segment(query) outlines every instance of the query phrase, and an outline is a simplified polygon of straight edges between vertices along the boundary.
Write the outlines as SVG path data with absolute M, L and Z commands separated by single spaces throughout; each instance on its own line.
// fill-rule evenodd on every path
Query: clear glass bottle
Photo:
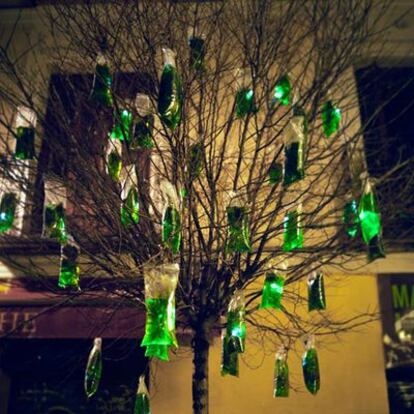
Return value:
M 150 149 L 154 147 L 153 135 L 154 121 L 154 116 L 152 112 L 151 102 L 149 96 L 145 94 L 139 93 L 136 97 L 135 101 L 135 105 L 137 113 L 137 118 L 135 119 L 134 130 L 130 144 L 130 148 L 134 150 L 142 148 Z

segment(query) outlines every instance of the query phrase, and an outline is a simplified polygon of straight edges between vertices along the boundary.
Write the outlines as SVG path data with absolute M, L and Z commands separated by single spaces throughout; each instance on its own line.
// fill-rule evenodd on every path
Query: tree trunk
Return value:
M 200 328 L 195 331 L 195 335 L 193 339 L 193 363 L 194 369 L 192 383 L 193 411 L 193 414 L 208 414 L 208 372 L 209 350 L 209 344 L 206 330 L 204 326 L 200 326 Z

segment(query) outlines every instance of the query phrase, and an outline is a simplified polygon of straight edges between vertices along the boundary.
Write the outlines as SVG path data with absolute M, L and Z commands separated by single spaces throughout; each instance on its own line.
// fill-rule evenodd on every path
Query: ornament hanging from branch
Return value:
M 102 353 L 101 349 L 102 343 L 102 338 L 94 338 L 94 344 L 90 352 L 85 372 L 84 387 L 87 398 L 91 398 L 97 391 L 99 386 L 102 372 Z
M 351 200 L 345 204 L 343 212 L 342 220 L 344 225 L 345 230 L 349 238 L 355 238 L 358 233 L 359 225 L 358 209 L 358 205 L 355 200 Z
M 79 247 L 76 243 L 71 235 L 68 235 L 67 243 L 63 245 L 61 247 L 60 272 L 59 273 L 58 287 L 65 288 L 79 289 L 80 269 L 78 263 L 78 258 L 80 251 Z
M 281 105 L 288 106 L 291 101 L 291 94 L 292 88 L 289 77 L 288 75 L 283 75 L 277 82 L 274 89 L 273 102 L 271 103 L 275 104 L 276 102 L 280 102 Z
M 287 362 L 287 352 L 285 348 L 281 348 L 276 354 L 276 357 L 274 371 L 274 391 L 273 393 L 274 397 L 289 397 L 289 370 Z
M 125 109 L 120 109 L 119 113 L 117 112 L 114 113 L 114 124 L 110 133 L 110 138 L 113 140 L 127 141 L 128 142 L 130 141 L 132 124 L 132 114 L 129 110 L 124 108 Z
M 121 184 L 122 188 L 121 197 L 122 202 L 120 215 L 122 224 L 126 227 L 135 224 L 139 224 L 140 214 L 139 212 L 140 210 L 138 192 L 137 176 L 136 173 L 135 165 L 132 164 L 124 167 L 121 172 Z
M 286 213 L 284 220 L 284 236 L 283 249 L 286 253 L 303 247 L 303 229 L 301 221 L 302 211 L 302 207 L 300 203 L 296 208 L 291 210 Z
M 139 379 L 139 383 L 135 401 L 134 408 L 134 414 L 151 414 L 149 396 L 148 390 L 145 383 L 145 378 L 143 374 Z
M 120 176 L 122 168 L 122 141 L 109 139 L 107 144 L 106 151 L 106 171 L 113 181 L 117 182 L 120 180 Z
M 306 387 L 311 394 L 315 395 L 319 391 L 320 387 L 320 378 L 318 356 L 316 349 L 314 344 L 315 340 L 313 335 L 309 335 L 305 340 L 305 352 L 302 359 L 302 364 L 304 380 Z
M 110 72 L 109 65 L 109 60 L 104 52 L 100 52 L 97 56 L 96 61 L 95 72 L 94 76 L 92 89 L 91 94 L 91 99 L 95 104 L 104 106 L 105 107 L 112 107 L 113 103 L 112 89 L 112 76 Z
M 231 338 L 226 334 L 226 330 L 223 330 L 222 337 L 222 345 L 221 374 L 222 376 L 229 375 L 238 377 L 239 373 L 239 369 L 238 352 L 234 350 L 234 348 L 231 342 Z
M 189 62 L 190 68 L 194 70 L 198 73 L 201 73 L 205 71 L 204 61 L 205 57 L 205 38 L 204 34 L 197 31 L 194 27 L 190 27 L 188 31 L 188 41 L 190 52 L 190 58 Z
M 154 147 L 153 137 L 154 119 L 154 115 L 152 112 L 150 97 L 146 94 L 138 93 L 135 100 L 135 105 L 137 113 L 137 118 L 135 119 L 134 130 L 130 142 L 129 146 L 132 150 L 136 150 L 140 148 L 150 149 Z
M 251 251 L 250 238 L 250 232 L 248 214 L 247 202 L 241 194 L 231 192 L 230 197 L 230 202 L 226 209 L 228 225 L 229 229 L 228 233 L 227 250 L 230 252 L 242 253 Z
M 227 315 L 226 334 L 229 339 L 229 349 L 239 353 L 243 353 L 245 349 L 246 330 L 245 313 L 245 299 L 242 291 L 236 291 L 230 301 L 228 307 Z
M 174 131 L 181 121 L 183 101 L 183 96 L 182 87 L 175 60 L 176 54 L 173 50 L 166 48 L 162 48 L 164 66 L 161 77 L 158 102 L 158 111 L 161 121 L 169 128 Z
M 308 311 L 319 310 L 325 310 L 326 308 L 325 290 L 324 285 L 324 280 L 323 273 L 314 271 L 308 278 Z
M 256 113 L 258 110 L 255 104 L 254 97 L 254 92 L 251 85 L 252 83 L 252 79 L 248 68 L 239 68 L 236 72 L 236 87 L 237 89 L 235 101 L 235 113 L 237 118 L 243 118 L 249 114 Z
M 334 103 L 330 100 L 323 105 L 322 112 L 322 124 L 324 132 L 326 137 L 328 137 L 335 133 L 339 128 L 340 123 L 341 119 L 341 110 L 333 104 Z
M 283 274 L 281 274 L 274 269 L 269 269 L 266 275 L 262 292 L 262 298 L 260 306 L 260 309 L 272 308 L 278 310 L 280 309 L 281 299 L 283 294 L 285 279 Z M 286 264 L 283 265 L 286 266 Z
M 176 189 L 170 182 L 163 180 L 161 184 L 161 190 L 163 194 L 163 197 L 166 201 L 164 208 L 162 219 L 162 241 L 165 247 L 170 249 L 173 254 L 177 254 L 179 252 L 181 245 L 181 229 L 180 204 Z

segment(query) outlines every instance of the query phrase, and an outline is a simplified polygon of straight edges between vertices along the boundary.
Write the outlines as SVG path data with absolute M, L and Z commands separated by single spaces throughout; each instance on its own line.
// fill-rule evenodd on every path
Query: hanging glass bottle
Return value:
M 200 174 L 202 169 L 203 161 L 204 148 L 202 142 L 197 142 L 199 143 L 192 144 L 189 149 L 189 157 L 187 169 L 189 173 L 189 177 L 191 181 L 192 181 L 198 178 Z
M 113 181 L 117 182 L 120 180 L 120 176 L 122 168 L 122 141 L 109 139 L 107 144 L 106 151 L 106 170 L 109 176 L 111 177 Z
M 102 338 L 95 338 L 93 347 L 89 355 L 87 364 L 85 372 L 84 387 L 87 398 L 91 398 L 97 391 L 99 386 L 102 372 L 102 353 L 101 349 L 102 343 Z
M 107 56 L 101 52 L 97 54 L 95 70 L 91 95 L 91 100 L 95 103 L 106 107 L 110 107 L 113 105 L 112 86 L 112 76 L 110 72 L 108 60 Z
M 149 395 L 145 382 L 145 377 L 143 374 L 139 379 L 139 383 L 135 401 L 134 410 L 134 414 L 151 414 L 150 406 Z
M 303 247 L 303 229 L 301 221 L 302 209 L 301 205 L 298 205 L 298 207 L 287 212 L 284 219 L 284 238 L 283 249 L 286 253 Z
M 0 205 L 0 233 L 6 232 L 12 228 L 14 222 L 17 203 L 17 199 L 16 194 L 8 192 L 2 194 Z
M 298 115 L 294 115 L 291 119 L 284 132 L 284 151 L 285 155 L 284 162 L 284 184 L 288 185 L 304 178 L 304 157 L 305 153 L 306 123 L 306 117 L 299 112 L 295 112 L 300 114 Z
M 306 387 L 311 394 L 315 395 L 319 391 L 320 387 L 320 375 L 319 368 L 318 357 L 314 342 L 315 342 L 313 335 L 309 335 L 305 340 L 305 352 L 302 359 L 302 364 L 304 380 Z
M 154 147 L 153 136 L 154 120 L 154 116 L 152 112 L 151 101 L 149 96 L 145 94 L 137 93 L 135 101 L 135 105 L 137 113 L 137 118 L 135 119 L 134 132 L 131 139 L 130 144 L 130 149 L 136 150 L 142 148 L 150 149 Z
M 226 334 L 226 330 L 223 330 L 222 337 L 222 343 L 221 374 L 222 376 L 229 375 L 238 377 L 239 372 L 238 352 L 234 350 L 233 344 L 231 344 L 231 338 Z
M 334 133 L 339 129 L 341 118 L 341 110 L 333 104 L 332 100 L 328 100 L 323 106 L 322 111 L 322 122 L 323 130 L 327 138 Z
M 342 219 L 346 233 L 350 238 L 354 238 L 357 235 L 359 226 L 358 207 L 358 203 L 354 200 L 350 200 L 352 201 L 347 202 L 344 207 Z
M 287 352 L 285 348 L 282 348 L 276 353 L 276 357 L 274 371 L 274 391 L 273 393 L 274 397 L 289 397 L 289 370 L 287 362 Z
M 66 219 L 65 215 L 66 201 L 66 188 L 60 179 L 48 178 L 44 180 L 44 193 L 45 191 L 44 206 L 43 237 L 56 239 L 61 243 L 65 243 L 67 240 Z
M 248 68 L 243 69 L 239 68 L 236 73 L 236 85 L 237 89 L 235 101 L 235 113 L 237 118 L 243 118 L 247 115 L 257 112 L 257 108 L 255 104 L 254 97 L 254 92 L 251 85 L 252 83 L 252 79 Z
M 164 198 L 166 200 L 162 218 L 162 241 L 165 247 L 169 248 L 173 254 L 177 254 L 179 252 L 181 244 L 181 219 L 180 214 L 179 201 L 175 187 L 169 182 L 164 180 L 161 185 Z
M 363 193 L 361 197 L 358 209 L 358 215 L 363 239 L 368 247 L 368 261 L 372 261 L 376 259 L 385 257 L 385 254 L 382 241 L 382 229 L 381 218 L 377 203 L 374 187 L 370 179 L 366 173 L 361 176 L 361 180 L 365 183 Z
M 289 77 L 288 75 L 283 75 L 277 82 L 275 86 L 273 99 L 273 103 L 280 102 L 280 104 L 285 106 L 289 104 L 291 100 L 291 93 L 292 89 Z
M 127 141 L 128 142 L 130 141 L 132 125 L 132 112 L 128 109 L 124 108 L 119 110 L 119 114 L 116 110 L 114 113 L 114 123 L 112 129 L 110 133 L 110 138 L 113 140 Z
M 135 224 L 139 224 L 140 214 L 140 210 L 138 192 L 137 176 L 136 174 L 135 165 L 128 165 L 123 168 L 121 172 L 121 184 L 122 188 L 121 199 L 122 199 L 121 206 L 121 210 L 120 215 L 122 224 L 126 227 Z
M 270 269 L 266 275 L 262 292 L 262 298 L 261 302 L 260 309 L 271 308 L 279 310 L 280 308 L 283 292 L 285 280 L 284 275 L 277 273 L 275 269 Z
M 197 31 L 194 27 L 190 27 L 188 31 L 188 42 L 190 50 L 190 61 L 189 59 L 190 68 L 194 70 L 199 73 L 203 72 L 205 69 L 204 63 L 205 55 L 205 39 L 203 34 Z
M 308 278 L 308 308 L 309 312 L 315 310 L 322 310 L 326 309 L 326 302 L 325 295 L 324 280 L 323 273 L 314 271 Z
M 230 202 L 226 210 L 229 229 L 227 245 L 228 252 L 237 252 L 239 253 L 251 251 L 250 238 L 250 233 L 247 202 L 241 194 L 232 193 L 230 196 L 231 197 Z
M 179 264 L 164 264 L 166 265 L 148 266 L 144 267 L 145 291 L 146 319 L 145 331 L 145 335 L 140 346 L 160 345 L 165 346 L 177 346 L 177 341 L 175 335 L 175 290 L 178 282 L 179 268 Z M 174 331 L 172 328 L 172 322 L 174 322 Z
M 177 69 L 175 60 L 176 54 L 173 50 L 166 48 L 162 48 L 164 66 L 161 77 L 158 104 L 158 111 L 161 121 L 169 128 L 174 131 L 181 121 L 183 101 L 183 95 L 181 81 Z
M 78 258 L 80 250 L 78 246 L 70 234 L 68 237 L 67 243 L 61 246 L 61 250 L 60 269 L 59 275 L 58 286 L 62 288 L 72 288 L 79 289 L 80 269 L 78 263 Z
M 230 301 L 228 306 L 227 317 L 227 322 L 226 327 L 227 331 L 226 335 L 228 336 L 229 340 L 229 348 L 237 352 L 243 353 L 245 349 L 246 330 L 245 313 L 245 299 L 243 293 L 240 291 L 236 291 Z
M 33 159 L 35 156 L 35 129 L 37 121 L 37 117 L 35 111 L 27 107 L 23 106 L 18 106 L 17 109 L 15 124 L 16 131 L 15 134 L 16 139 L 14 152 L 14 156 L 16 159 L 25 160 Z

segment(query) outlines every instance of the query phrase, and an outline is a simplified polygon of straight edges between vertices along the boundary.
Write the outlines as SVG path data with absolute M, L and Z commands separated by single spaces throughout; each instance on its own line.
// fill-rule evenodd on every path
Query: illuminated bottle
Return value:
M 252 80 L 247 68 L 243 69 L 239 68 L 236 73 L 236 79 L 237 89 L 235 101 L 235 113 L 237 118 L 243 118 L 247 115 L 257 112 L 257 108 L 255 104 L 254 97 L 254 92 L 251 85 Z
M 188 33 L 188 42 L 190 50 L 190 58 L 189 62 L 190 68 L 198 72 L 203 72 L 205 69 L 204 65 L 205 53 L 205 41 L 203 33 L 197 33 L 193 27 L 190 27 Z
M 301 222 L 301 204 L 295 209 L 293 209 L 287 212 L 284 219 L 284 234 L 283 251 L 289 252 L 303 247 L 303 228 Z
M 358 207 L 358 203 L 354 200 L 350 200 L 352 201 L 347 202 L 344 207 L 342 219 L 346 233 L 350 238 L 354 238 L 357 235 L 359 226 Z
M 107 144 L 106 151 L 106 170 L 108 174 L 112 179 L 113 181 L 118 182 L 120 178 L 121 173 L 123 164 L 122 159 L 122 141 L 109 139 Z
M 130 140 L 132 124 L 132 113 L 127 109 L 121 109 L 119 113 L 114 112 L 114 124 L 110 134 L 110 138 L 114 140 L 118 140 L 122 141 L 124 140 L 129 142 Z
M 287 354 L 286 349 L 282 348 L 276 353 L 276 357 L 274 369 L 274 391 L 273 393 L 274 397 L 289 397 L 289 370 L 287 362 Z
M 334 133 L 339 129 L 341 118 L 341 110 L 333 104 L 332 100 L 328 100 L 323 106 L 322 111 L 322 122 L 323 130 L 327 138 Z
M 45 179 L 44 184 L 45 197 L 44 202 L 44 206 L 43 237 L 53 238 L 57 240 L 61 243 L 66 243 L 68 236 L 66 228 L 66 216 L 65 212 L 66 200 L 66 189 L 63 183 L 57 179 Z
M 221 376 L 229 375 L 238 377 L 239 371 L 238 352 L 234 350 L 234 346 L 231 343 L 232 339 L 225 334 L 225 330 L 223 330 L 222 339 L 222 345 L 221 368 Z
M 17 111 L 15 123 L 15 127 L 16 129 L 15 134 L 16 140 L 14 154 L 15 159 L 26 160 L 33 159 L 35 156 L 35 130 L 37 119 L 36 113 L 31 109 L 27 107 L 23 106 L 18 106 Z
M 2 194 L 0 205 L 0 233 L 3 233 L 11 229 L 13 226 L 17 204 L 17 199 L 16 194 L 8 192 Z
M 167 345 L 149 345 L 146 347 L 145 356 L 148 358 L 156 358 L 163 361 L 169 361 L 169 346 Z
M 137 111 L 138 116 L 135 120 L 134 131 L 129 145 L 131 149 L 135 150 L 141 148 L 145 148 L 150 149 L 154 147 L 153 135 L 154 121 L 154 116 L 152 112 L 150 97 L 145 94 L 137 94 L 135 102 L 135 106 Z
M 134 414 L 151 414 L 150 406 L 149 395 L 147 388 L 145 384 L 145 378 L 146 377 L 142 376 L 139 379 L 139 384 L 136 396 L 134 407 Z
M 302 179 L 305 175 L 304 170 L 305 140 L 306 140 L 306 117 L 303 111 L 295 106 L 294 110 L 294 114 L 284 132 L 284 151 L 285 155 L 284 162 L 284 184 L 288 185 Z
M 233 193 L 229 204 L 226 210 L 229 230 L 228 234 L 227 249 L 231 252 L 251 252 L 249 223 L 248 216 L 248 210 L 246 202 L 242 196 Z
M 175 335 L 175 327 L 171 327 L 173 321 L 175 326 L 175 292 L 178 280 L 179 268 L 179 264 L 164 264 L 166 265 L 150 266 L 144 267 L 145 294 L 146 316 L 145 335 L 140 346 L 177 346 L 177 341 Z M 157 348 L 150 348 L 153 351 Z
M 262 292 L 262 298 L 260 308 L 261 309 L 269 308 L 280 309 L 281 299 L 283 294 L 284 284 L 285 280 L 283 276 L 276 274 L 276 272 L 272 270 L 266 274 L 265 280 Z
M 101 349 L 102 343 L 102 338 L 95 338 L 93 347 L 90 352 L 85 372 L 84 387 L 87 398 L 91 398 L 97 391 L 99 386 L 102 372 L 102 353 Z
M 176 66 L 175 58 L 176 54 L 170 49 L 164 48 L 162 49 L 163 55 L 164 65 L 161 77 L 158 104 L 158 111 L 161 120 L 166 126 L 174 131 L 181 121 L 183 101 L 183 95 L 181 81 Z
M 122 199 L 120 215 L 121 219 L 121 223 L 126 227 L 135 224 L 139 224 L 140 214 L 140 210 L 137 179 L 135 165 L 129 165 L 125 166 L 121 172 L 121 184 L 122 188 L 121 199 Z
M 112 107 L 113 103 L 112 89 L 112 76 L 110 72 L 108 61 L 107 57 L 103 53 L 99 53 L 97 56 L 94 76 L 92 89 L 91 94 L 91 100 L 98 105 L 101 105 L 105 107 Z
M 368 260 L 372 261 L 378 258 L 386 257 L 385 256 L 382 240 L 382 229 L 381 218 L 377 203 L 374 187 L 371 181 L 368 177 L 365 172 L 361 177 L 362 181 L 365 181 L 364 189 L 359 203 L 358 214 L 363 239 L 368 247 Z
M 162 241 L 165 247 L 171 250 L 172 254 L 176 254 L 180 251 L 181 243 L 181 219 L 179 209 L 179 201 L 175 187 L 169 181 L 163 181 L 161 186 L 165 201 L 162 219 Z
M 60 270 L 59 275 L 58 286 L 62 288 L 68 288 L 79 289 L 80 269 L 78 263 L 79 249 L 78 245 L 74 241 L 72 236 L 68 236 L 68 240 L 66 244 L 62 245 L 61 248 Z
M 311 394 L 315 395 L 319 391 L 320 387 L 320 376 L 318 358 L 317 352 L 315 348 L 313 335 L 309 335 L 305 341 L 305 352 L 302 358 L 302 362 L 303 374 L 304 380 L 306 387 Z
M 274 91 L 273 102 L 281 102 L 279 103 L 285 106 L 289 104 L 291 100 L 291 93 L 292 89 L 290 81 L 288 75 L 283 75 L 277 82 L 275 86 Z
M 322 310 L 326 309 L 326 304 L 325 293 L 323 273 L 314 271 L 308 278 L 308 311 L 318 310 Z
M 229 349 L 239 353 L 243 353 L 245 349 L 246 330 L 245 313 L 245 299 L 243 294 L 241 291 L 237 291 L 230 300 L 227 313 L 226 334 L 229 339 Z

